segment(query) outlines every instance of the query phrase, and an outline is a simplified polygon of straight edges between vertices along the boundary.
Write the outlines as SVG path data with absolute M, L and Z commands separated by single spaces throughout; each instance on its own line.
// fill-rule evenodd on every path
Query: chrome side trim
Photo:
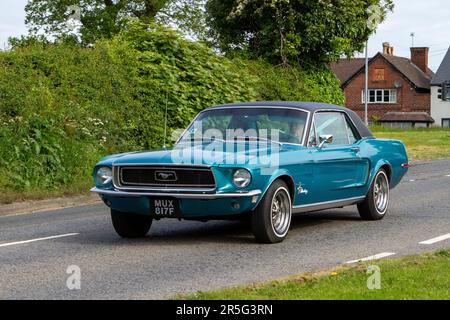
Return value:
M 306 205 L 294 206 L 293 209 L 293 213 L 302 213 L 309 212 L 318 211 L 335 208 L 348 206 L 356 204 L 360 202 L 365 199 L 365 195 L 361 197 L 356 197 L 338 200 L 323 202 Z
M 133 191 L 127 192 L 128 191 L 110 190 L 105 190 L 97 188 L 92 188 L 90 191 L 97 194 L 110 196 L 122 198 L 124 197 L 128 198 L 139 197 L 147 197 L 151 196 L 158 197 L 156 196 L 165 197 L 172 197 L 180 199 L 202 199 L 209 200 L 213 199 L 232 198 L 240 198 L 258 196 L 262 194 L 261 190 L 253 190 L 248 192 L 236 193 L 190 193 L 168 192 L 161 192 L 163 191 L 155 192 L 137 192 Z M 184 190 L 178 190 L 181 191 L 186 191 Z

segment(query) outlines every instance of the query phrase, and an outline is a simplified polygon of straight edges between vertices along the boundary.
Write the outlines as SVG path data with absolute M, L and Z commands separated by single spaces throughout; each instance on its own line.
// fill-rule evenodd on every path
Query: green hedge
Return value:
M 256 89 L 261 100 L 266 100 L 271 101 L 275 100 L 288 101 L 308 101 L 329 103 L 339 105 L 344 105 L 345 98 L 343 92 L 340 87 L 340 82 L 332 72 L 324 66 L 310 66 L 306 69 L 299 66 L 285 66 L 281 65 L 277 66 L 273 66 L 264 61 L 258 60 L 256 61 L 247 61 L 246 64 L 250 73 L 258 79 Z
M 265 100 L 303 100 L 342 103 L 343 97 L 336 79 L 328 70 L 320 68 L 307 69 L 274 67 L 262 61 L 246 61 L 221 57 L 202 44 L 183 39 L 177 32 L 160 26 L 149 26 L 135 22 L 113 40 L 100 42 L 92 48 L 83 48 L 62 44 L 39 44 L 6 52 L 0 52 L 0 194 L 13 193 L 19 196 L 77 193 L 88 188 L 92 184 L 90 174 L 93 166 L 100 157 L 106 154 L 127 151 L 159 148 L 162 144 L 164 112 L 167 102 L 169 113 L 169 130 L 185 127 L 197 112 L 208 106 L 227 102 Z

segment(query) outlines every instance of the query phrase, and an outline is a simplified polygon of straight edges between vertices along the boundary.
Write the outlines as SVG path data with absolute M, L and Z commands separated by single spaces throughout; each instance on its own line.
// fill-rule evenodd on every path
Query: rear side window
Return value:
M 361 138 L 357 130 L 353 124 L 349 119 L 349 117 L 344 115 L 344 116 L 346 120 L 348 133 L 349 139 L 350 144 L 353 144 L 360 140 Z
M 347 129 L 348 133 L 349 141 L 350 144 L 353 144 L 358 141 L 358 140 L 355 135 L 354 133 L 349 126 L 350 125 L 347 125 Z
M 347 120 L 344 114 L 340 112 L 320 112 L 315 114 L 314 120 L 316 128 L 316 133 L 318 137 L 325 135 L 333 135 L 333 141 L 332 145 L 346 145 L 356 142 L 357 138 L 347 124 Z

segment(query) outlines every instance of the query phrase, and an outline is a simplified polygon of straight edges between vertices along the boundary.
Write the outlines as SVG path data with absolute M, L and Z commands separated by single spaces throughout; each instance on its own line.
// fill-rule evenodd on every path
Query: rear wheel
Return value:
M 292 213 L 292 204 L 290 194 L 287 186 L 282 180 L 276 180 L 271 186 L 252 215 L 252 231 L 257 241 L 263 243 L 278 243 L 283 241 L 286 237 L 290 228 Z
M 125 213 L 115 210 L 111 210 L 111 216 L 113 225 L 115 230 L 121 237 L 126 238 L 135 238 L 144 237 L 148 232 L 151 226 L 152 222 L 152 218 L 148 216 L 135 214 L 131 213 Z
M 358 204 L 358 210 L 360 215 L 362 219 L 367 220 L 379 220 L 383 219 L 386 214 L 388 210 L 389 204 L 389 180 L 386 173 L 384 169 L 380 169 L 375 177 L 371 187 L 366 198 L 362 203 Z

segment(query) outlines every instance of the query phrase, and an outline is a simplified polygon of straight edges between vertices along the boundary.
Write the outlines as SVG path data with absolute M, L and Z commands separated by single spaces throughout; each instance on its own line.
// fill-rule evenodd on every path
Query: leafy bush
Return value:
M 256 92 L 253 88 L 254 78 L 240 72 L 230 61 L 218 56 L 203 45 L 184 40 L 175 32 L 161 27 L 155 27 L 149 32 L 144 24 L 134 23 L 122 34 L 112 41 L 98 43 L 91 49 L 65 45 L 36 44 L 0 54 L 0 191 L 11 190 L 22 192 L 41 189 L 55 191 L 63 186 L 75 184 L 91 185 L 90 173 L 95 162 L 103 155 L 116 152 L 157 148 L 162 145 L 164 111 L 167 97 L 170 116 L 170 127 L 177 128 L 186 126 L 196 112 L 212 104 L 256 99 Z
M 276 100 L 287 101 L 307 101 L 328 103 L 340 105 L 344 104 L 345 98 L 342 90 L 341 90 L 339 81 L 333 73 L 324 66 L 320 65 L 303 68 L 298 65 L 282 65 L 274 66 L 262 60 L 245 62 L 250 73 L 258 78 L 257 89 L 261 100 L 265 100 L 272 101 Z
M 136 98 L 144 104 L 150 102 L 163 113 L 166 103 L 166 97 L 169 114 L 169 128 L 184 128 L 200 110 L 212 105 L 237 101 L 254 100 L 258 97 L 255 88 L 256 78 L 242 71 L 231 61 L 215 54 L 207 47 L 199 43 L 182 39 L 178 32 L 156 25 L 152 26 L 150 31 L 148 25 L 138 22 L 134 22 L 118 37 L 111 42 L 111 51 L 115 58 L 125 64 L 129 61 L 134 61 L 129 71 L 139 88 Z M 139 140 L 143 138 L 138 136 Z
M 121 107 L 123 99 L 133 101 L 127 94 L 128 84 L 123 72 L 114 65 L 108 63 L 106 52 L 103 48 L 91 51 L 65 46 L 53 46 L 45 47 L 36 46 L 28 48 L 0 54 L 0 117 L 2 124 L 0 128 L 0 189 L 23 191 L 33 189 L 56 190 L 60 186 L 85 180 L 92 164 L 100 155 L 112 149 L 116 144 L 113 139 L 117 132 L 112 124 L 107 129 L 100 119 L 109 119 L 110 111 Z M 114 76 L 120 80 L 114 81 Z
M 83 48 L 65 43 L 53 44 L 35 42 L 27 47 L 20 47 L 8 52 L 0 52 L 0 194 L 8 192 L 27 196 L 43 190 L 49 194 L 87 190 L 92 183 L 90 175 L 93 166 L 100 157 L 107 154 L 126 151 L 160 148 L 163 143 L 164 112 L 167 103 L 169 115 L 169 130 L 185 127 L 198 111 L 215 104 L 240 101 L 271 100 L 306 100 L 342 103 L 343 97 L 336 79 L 327 69 L 315 68 L 307 69 L 274 67 L 262 61 L 231 60 L 218 55 L 202 44 L 183 39 L 177 32 L 166 28 L 134 22 L 112 40 L 99 42 L 92 48 Z

